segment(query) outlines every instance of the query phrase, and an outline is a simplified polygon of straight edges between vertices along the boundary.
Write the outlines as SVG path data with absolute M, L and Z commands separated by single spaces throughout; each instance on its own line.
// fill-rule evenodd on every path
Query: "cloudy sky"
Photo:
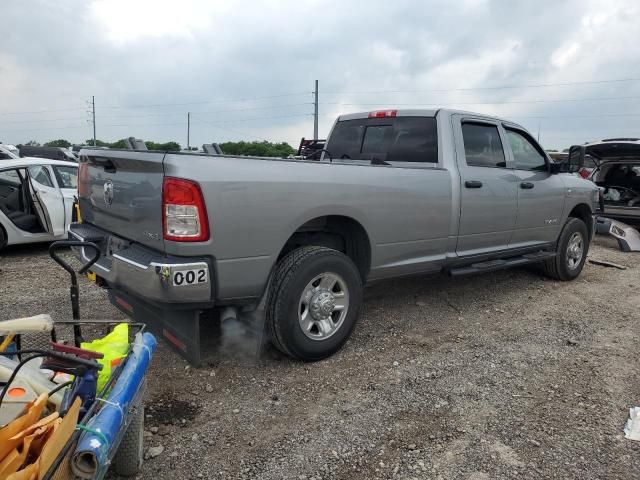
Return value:
M 615 136 L 640 136 L 640 30 L 637 23 L 640 5 L 636 0 L 503 1 L 335 0 L 263 1 L 253 0 L 0 0 L 0 16 L 3 25 L 0 43 L 0 142 L 16 143 L 64 138 L 80 143 L 91 136 L 87 102 L 95 95 L 98 139 L 111 141 L 132 135 L 149 140 L 162 141 L 175 140 L 186 146 L 187 112 L 192 112 L 191 145 L 240 139 L 286 141 L 296 145 L 301 136 L 312 137 L 312 91 L 315 78 L 320 82 L 320 136 L 326 136 L 336 114 L 387 107 L 442 106 L 495 114 L 519 122 L 539 137 L 545 148 L 561 148 L 575 143 Z

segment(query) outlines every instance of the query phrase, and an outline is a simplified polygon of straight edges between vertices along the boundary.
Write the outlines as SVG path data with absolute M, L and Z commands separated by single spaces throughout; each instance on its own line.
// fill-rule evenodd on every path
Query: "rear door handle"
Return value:
M 468 188 L 481 188 L 483 184 L 482 183 L 481 181 L 471 180 L 467 180 L 469 181 L 465 181 L 465 187 Z
M 521 188 L 524 189 L 532 189 L 534 188 L 534 184 L 530 182 L 522 182 L 520 185 Z

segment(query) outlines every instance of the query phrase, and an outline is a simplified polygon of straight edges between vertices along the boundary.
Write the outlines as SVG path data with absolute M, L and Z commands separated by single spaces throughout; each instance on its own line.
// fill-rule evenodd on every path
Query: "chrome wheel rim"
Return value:
M 566 259 L 567 267 L 572 270 L 576 268 L 581 262 L 583 256 L 584 250 L 584 243 L 582 235 L 578 232 L 574 232 L 570 238 L 567 246 Z
M 347 315 L 349 303 L 349 294 L 346 282 L 340 275 L 330 272 L 325 272 L 314 277 L 306 286 L 302 292 L 298 308 L 299 325 L 303 332 L 308 338 L 319 341 L 328 339 L 340 329 Z

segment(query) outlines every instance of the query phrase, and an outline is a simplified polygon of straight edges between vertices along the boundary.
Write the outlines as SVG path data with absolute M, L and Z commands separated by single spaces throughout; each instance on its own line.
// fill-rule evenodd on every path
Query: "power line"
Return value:
M 238 135 L 252 137 L 260 140 L 267 141 L 269 140 L 265 139 L 265 138 L 250 134 L 244 132 L 240 132 L 235 130 L 223 127 L 220 126 L 209 121 L 207 121 L 203 119 L 198 119 L 195 117 L 191 117 L 198 120 L 202 122 L 213 126 L 218 129 L 228 131 L 232 133 L 234 133 Z
M 45 127 L 21 129 L 9 129 L 7 130 L 3 129 L 3 131 L 10 132 L 33 131 L 54 130 L 73 129 L 86 128 L 86 124 L 82 124 L 80 125 L 70 125 L 62 127 Z
M 204 104 L 236 103 L 271 99 L 308 95 L 312 92 L 295 92 L 268 96 L 229 99 L 207 100 L 177 103 L 134 104 L 130 105 L 111 105 L 101 106 L 101 108 L 114 109 L 141 108 L 145 108 L 177 106 L 184 106 Z M 85 110 L 85 107 L 77 108 L 47 109 L 28 111 L 0 112 L 1 115 L 43 114 L 55 112 L 70 111 L 80 111 Z
M 232 99 L 207 100 L 179 103 L 160 103 L 154 104 L 120 105 L 105 106 L 101 108 L 109 108 L 113 109 L 124 108 L 146 108 L 153 107 L 176 106 L 186 106 L 202 104 L 234 103 L 270 99 L 306 95 L 310 92 L 297 92 L 295 93 L 291 93 L 258 97 L 251 97 Z
M 466 105 L 492 105 L 515 104 L 553 103 L 577 102 L 600 101 L 623 100 L 635 100 L 640 99 L 640 96 L 628 96 L 624 97 L 599 97 L 576 99 L 560 99 L 544 100 L 540 99 L 534 100 L 510 101 L 486 102 L 446 102 L 418 103 L 414 102 L 410 103 L 405 103 L 387 102 L 395 106 L 412 106 L 416 107 L 427 106 L 443 106 Z M 330 102 L 321 102 L 322 104 L 327 105 L 358 106 L 368 106 L 385 105 L 385 102 L 367 103 L 360 102 L 356 103 Z
M 286 108 L 298 106 L 304 106 L 313 105 L 312 101 L 311 102 L 300 103 L 268 106 L 252 107 L 237 109 L 232 109 L 212 111 L 193 111 L 190 113 L 205 115 L 223 113 L 227 113 L 257 110 L 264 110 Z M 183 116 L 185 111 L 180 111 L 178 112 L 171 112 L 134 115 L 120 115 L 116 114 L 108 115 L 101 115 L 101 118 L 134 118 L 153 117 L 176 116 Z
M 65 117 L 63 118 L 58 118 L 38 120 L 0 120 L 0 123 L 20 124 L 23 123 L 36 123 L 53 122 L 64 121 L 81 120 L 85 120 L 85 117 Z
M 387 105 L 390 103 L 394 106 L 407 106 L 420 107 L 443 106 L 468 105 L 496 105 L 519 104 L 552 103 L 569 103 L 595 101 L 639 100 L 640 96 L 622 96 L 620 97 L 598 97 L 574 99 L 558 99 L 546 100 L 542 99 L 515 101 L 481 102 L 436 102 L 430 103 L 426 102 L 420 103 L 410 102 L 412 103 L 382 102 L 369 103 L 361 102 L 354 103 L 336 102 L 319 102 L 323 105 L 356 106 L 372 106 Z M 196 114 L 203 115 L 259 110 L 264 110 L 286 108 L 301 106 L 314 105 L 314 102 L 288 104 L 268 106 L 251 107 L 236 109 L 229 109 L 213 111 L 209 111 L 191 112 Z M 184 111 L 176 112 L 124 115 L 113 114 L 109 115 L 101 115 L 101 118 L 144 118 L 151 117 L 184 116 Z M 0 123 L 41 123 L 67 120 L 67 121 L 84 119 L 84 117 L 63 117 L 59 118 L 36 120 L 0 120 Z
M 130 127 L 135 128 L 140 127 L 163 126 L 171 126 L 180 125 L 184 126 L 185 122 L 181 122 L 166 123 L 146 124 L 106 124 L 101 126 L 106 127 Z
M 241 119 L 227 120 L 218 122 L 206 122 L 212 124 L 222 124 L 242 122 L 266 119 L 276 119 L 294 117 L 309 116 L 313 114 L 306 113 L 304 114 L 285 115 L 277 116 L 269 116 L 257 117 Z M 145 124 L 147 123 L 139 124 L 107 124 L 102 126 L 109 127 L 140 127 L 159 126 L 163 126 L 184 125 L 184 121 L 182 122 L 163 123 L 151 124 Z M 204 121 L 203 118 L 199 120 Z
M 325 94 L 336 95 L 367 94 L 400 93 L 416 93 L 421 92 L 425 93 L 432 92 L 439 92 L 469 91 L 492 90 L 528 88 L 538 88 L 564 86 L 572 86 L 594 84 L 618 83 L 640 81 L 640 78 L 628 78 L 624 79 L 618 79 L 606 80 L 571 82 L 538 84 L 520 85 L 511 85 L 487 87 L 477 87 L 461 88 L 441 89 L 419 90 L 397 90 L 375 91 L 336 92 L 324 92 Z
M 249 121 L 260 120 L 276 119 L 298 117 L 306 117 L 314 115 L 310 113 L 305 113 L 303 114 L 282 115 L 278 116 L 268 116 L 256 117 L 241 119 L 226 120 L 218 122 L 206 122 L 212 124 L 223 124 L 243 122 Z
M 527 116 L 509 115 L 510 117 L 515 118 L 574 118 L 588 118 L 611 117 L 636 117 L 640 116 L 640 113 L 600 113 L 596 114 L 590 114 L 568 115 L 539 115 Z
M 39 114 L 54 113 L 66 111 L 81 111 L 85 110 L 84 106 L 83 108 L 74 108 L 54 109 L 50 109 L 34 111 L 11 112 L 0 112 L 0 115 L 12 115 L 35 114 Z

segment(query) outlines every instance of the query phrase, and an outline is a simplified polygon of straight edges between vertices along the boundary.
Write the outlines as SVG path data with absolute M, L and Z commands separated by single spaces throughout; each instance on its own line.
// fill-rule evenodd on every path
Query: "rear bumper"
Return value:
M 70 239 L 96 243 L 101 249 L 102 255 L 91 270 L 111 287 L 128 293 L 145 300 L 161 304 L 205 304 L 212 307 L 215 296 L 213 262 L 207 257 L 182 257 L 168 256 L 138 244 L 121 239 L 88 224 L 71 224 L 69 231 Z M 190 270 L 205 270 L 207 281 L 202 283 L 175 285 L 174 275 L 179 272 L 185 272 Z M 73 249 L 77 257 L 85 264 L 89 259 L 89 251 L 85 252 L 85 247 L 78 247 Z

